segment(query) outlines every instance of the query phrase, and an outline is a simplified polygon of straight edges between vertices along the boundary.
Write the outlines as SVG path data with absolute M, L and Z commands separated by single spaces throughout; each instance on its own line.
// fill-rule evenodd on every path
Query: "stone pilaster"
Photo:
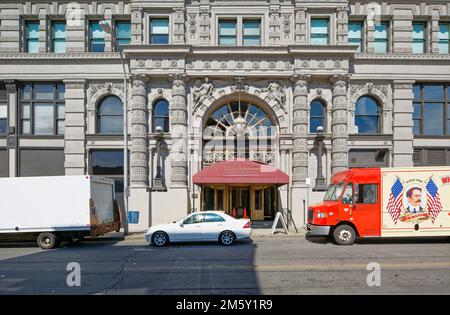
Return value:
M 393 167 L 413 167 L 413 100 L 414 97 L 412 87 L 415 81 L 405 80 L 396 80 L 393 84 Z
M 0 11 L 0 19 L 2 22 L 0 26 L 1 35 L 0 38 L 0 52 L 19 52 L 21 48 L 22 39 L 22 35 L 20 23 L 20 13 L 18 9 L 2 8 Z
M 332 174 L 348 169 L 348 151 L 347 147 L 348 135 L 348 120 L 347 115 L 348 111 L 347 106 L 348 106 L 347 93 L 349 75 L 335 75 L 330 78 L 332 85 L 333 100 L 331 130 L 332 128 L 332 160 L 331 164 L 332 168 Z
M 412 25 L 413 13 L 411 9 L 396 9 L 393 18 L 393 52 L 398 53 L 412 53 Z
M 138 76 L 133 76 L 132 87 L 131 118 L 131 128 L 130 132 L 132 145 L 131 144 L 130 167 L 130 185 L 132 188 L 139 187 L 148 187 L 148 144 L 147 111 L 147 104 L 146 100 L 147 96 L 146 85 L 144 81 L 145 76 Z
M 439 53 L 439 25 L 440 15 L 438 10 L 433 10 L 431 19 L 430 24 L 430 31 L 431 29 L 430 38 L 430 52 L 433 53 Z
M 187 187 L 188 180 L 187 179 L 188 172 L 187 167 L 187 137 L 188 133 L 187 122 L 187 111 L 186 86 L 187 76 L 183 72 L 169 76 L 172 82 L 172 101 L 170 105 L 171 119 L 171 132 L 172 144 L 170 152 L 171 170 L 171 187 Z
M 307 11 L 306 7 L 302 7 L 302 2 L 296 2 L 295 13 L 294 39 L 294 43 L 297 44 L 306 44 L 307 42 L 307 15 L 306 11 Z
M 337 8 L 337 31 L 336 29 L 337 35 L 337 44 L 344 44 L 348 43 L 348 7 L 346 6 L 342 6 Z
M 47 38 L 49 38 L 47 31 L 48 27 L 48 22 L 45 14 L 41 14 L 43 15 L 39 15 L 39 52 L 47 52 L 47 45 L 50 46 L 51 44 L 49 41 L 47 44 Z
M 280 6 L 278 5 L 272 5 L 274 6 L 270 6 L 269 21 L 269 41 L 268 45 L 277 45 L 280 43 L 281 37 L 281 23 Z
M 202 45 L 210 45 L 211 39 L 211 12 L 210 5 L 201 5 L 200 7 L 199 30 L 199 44 Z
M 185 10 L 184 6 L 178 6 L 173 9 L 174 10 L 173 17 L 173 39 L 172 43 L 175 44 L 185 44 Z
M 86 123 L 86 105 L 85 80 L 75 79 L 73 80 L 64 80 L 65 88 L 65 129 L 64 136 L 65 144 L 64 148 L 65 156 L 65 175 L 81 175 L 86 174 L 86 152 L 85 147 L 86 143 L 85 139 Z
M 87 51 L 86 46 L 87 42 L 85 37 L 89 35 L 88 33 L 89 31 L 86 26 L 86 21 L 84 11 L 79 11 L 83 14 L 66 13 L 70 15 L 71 19 L 67 20 L 66 31 L 67 31 L 66 40 L 67 45 L 66 52 L 83 52 Z M 77 13 L 78 8 L 75 6 L 70 9 Z
M 294 187 L 305 183 L 308 176 L 308 146 L 307 142 L 308 132 L 308 85 L 309 76 L 299 75 L 295 75 L 292 79 L 294 83 L 293 100 L 293 146 L 292 155 L 293 153 L 292 162 L 292 181 Z
M 142 17 L 143 11 L 142 7 L 132 7 L 131 10 L 131 44 L 141 44 L 143 43 L 142 36 L 143 36 L 142 29 L 143 28 L 142 23 Z
M 9 177 L 16 177 L 18 168 L 17 166 L 18 146 L 18 134 L 17 117 L 18 109 L 17 111 L 18 104 L 17 99 L 17 85 L 15 81 L 5 81 L 5 85 L 7 94 L 8 108 L 8 128 L 14 128 L 14 133 L 10 134 L 8 129 L 7 141 L 7 145 L 9 165 Z

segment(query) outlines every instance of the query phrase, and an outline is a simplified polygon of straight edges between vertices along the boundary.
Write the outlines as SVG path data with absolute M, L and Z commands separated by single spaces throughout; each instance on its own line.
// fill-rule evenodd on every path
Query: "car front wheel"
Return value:
M 221 233 L 219 237 L 219 242 L 223 245 L 228 246 L 233 244 L 235 240 L 235 236 L 233 232 L 229 231 L 225 231 Z
M 152 244 L 153 244 L 158 247 L 162 247 L 167 245 L 169 241 L 167 234 L 163 232 L 159 231 L 160 232 L 155 232 L 153 236 L 152 237 Z

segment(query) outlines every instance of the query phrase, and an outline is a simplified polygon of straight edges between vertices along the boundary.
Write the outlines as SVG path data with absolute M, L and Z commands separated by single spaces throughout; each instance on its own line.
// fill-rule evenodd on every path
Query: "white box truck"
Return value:
M 13 240 L 35 239 L 40 247 L 44 249 L 50 249 L 56 247 L 62 241 L 72 241 L 81 239 L 86 236 L 95 237 L 113 231 L 119 231 L 121 224 L 121 213 L 114 196 L 114 181 L 110 179 L 86 175 L 78 176 L 23 177 L 7 178 L 0 178 L 0 239 L 6 240 L 15 239 Z

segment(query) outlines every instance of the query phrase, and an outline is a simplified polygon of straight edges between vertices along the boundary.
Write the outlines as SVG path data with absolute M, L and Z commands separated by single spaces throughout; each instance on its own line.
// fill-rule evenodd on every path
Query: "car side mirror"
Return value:
M 184 227 L 184 226 L 183 222 L 180 222 L 179 225 L 180 227 Z

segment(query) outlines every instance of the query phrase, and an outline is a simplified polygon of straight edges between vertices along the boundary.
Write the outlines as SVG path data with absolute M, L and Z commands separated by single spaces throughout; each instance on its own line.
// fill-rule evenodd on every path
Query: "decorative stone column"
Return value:
M 131 129 L 130 129 L 132 145 L 131 144 L 130 175 L 130 187 L 148 187 L 148 139 L 147 116 L 147 107 L 146 100 L 147 94 L 146 89 L 146 85 L 144 81 L 144 76 L 133 76 L 131 96 L 132 94 L 131 111 Z
M 268 45 L 278 45 L 281 39 L 281 15 L 280 6 L 278 5 L 271 5 L 270 7 L 269 20 L 269 41 Z
M 173 22 L 174 27 L 173 34 L 173 44 L 185 44 L 185 10 L 184 6 L 176 6 L 178 7 L 174 7 Z
M 308 133 L 308 89 L 307 85 L 310 77 L 303 75 L 294 75 L 292 79 L 294 83 L 293 100 L 293 150 L 292 173 L 292 182 L 293 186 L 297 186 L 300 184 L 305 184 L 308 173 L 308 145 L 307 141 Z
M 210 45 L 211 39 L 211 12 L 210 5 L 205 5 L 201 4 L 200 6 L 199 21 L 199 39 L 200 45 Z
M 393 167 L 413 167 L 413 100 L 414 97 L 412 87 L 415 81 L 407 80 L 396 80 L 393 84 Z
M 176 187 L 187 187 L 187 126 L 187 112 L 186 85 L 187 77 L 185 73 L 179 73 L 170 76 L 172 83 L 172 101 L 170 105 L 171 117 L 171 132 L 172 144 L 170 152 L 171 168 L 171 186 Z
M 7 144 L 9 172 L 9 177 L 14 177 L 18 176 L 18 167 L 17 163 L 18 149 L 18 136 L 17 115 L 18 111 L 17 109 L 18 105 L 17 100 L 17 86 L 16 81 L 13 80 L 9 81 L 5 81 L 6 92 L 7 92 L 8 109 L 7 118 L 8 116 L 7 140 Z M 15 129 L 13 133 L 11 129 Z
M 311 76 L 301 75 L 295 75 L 291 78 L 294 84 L 293 95 L 293 117 L 292 122 L 293 126 L 292 145 L 292 187 L 288 193 L 288 197 L 292 218 L 297 227 L 301 227 L 305 222 L 305 215 L 308 202 L 307 198 L 309 187 L 306 181 L 308 174 L 308 161 L 309 157 L 308 146 L 308 110 L 309 106 L 308 101 L 308 82 Z
M 413 13 L 412 9 L 406 8 L 399 8 L 394 11 L 393 20 L 393 40 L 393 53 L 412 53 L 412 27 Z
M 64 80 L 65 88 L 65 130 L 64 134 L 65 172 L 66 175 L 82 175 L 86 174 L 86 151 L 85 147 L 86 117 L 86 87 L 85 80 L 75 79 L 73 80 Z
M 431 29 L 430 44 L 431 53 L 439 53 L 439 36 L 440 38 L 439 29 L 439 25 L 440 15 L 439 10 L 433 10 L 431 19 L 430 23 Z
M 332 174 L 346 170 L 348 167 L 348 150 L 347 146 L 348 136 L 348 121 L 347 114 L 348 110 L 347 108 L 348 104 L 347 93 L 349 75 L 335 75 L 330 78 L 332 85 L 333 102 L 332 113 L 332 160 L 331 164 L 332 168 Z

